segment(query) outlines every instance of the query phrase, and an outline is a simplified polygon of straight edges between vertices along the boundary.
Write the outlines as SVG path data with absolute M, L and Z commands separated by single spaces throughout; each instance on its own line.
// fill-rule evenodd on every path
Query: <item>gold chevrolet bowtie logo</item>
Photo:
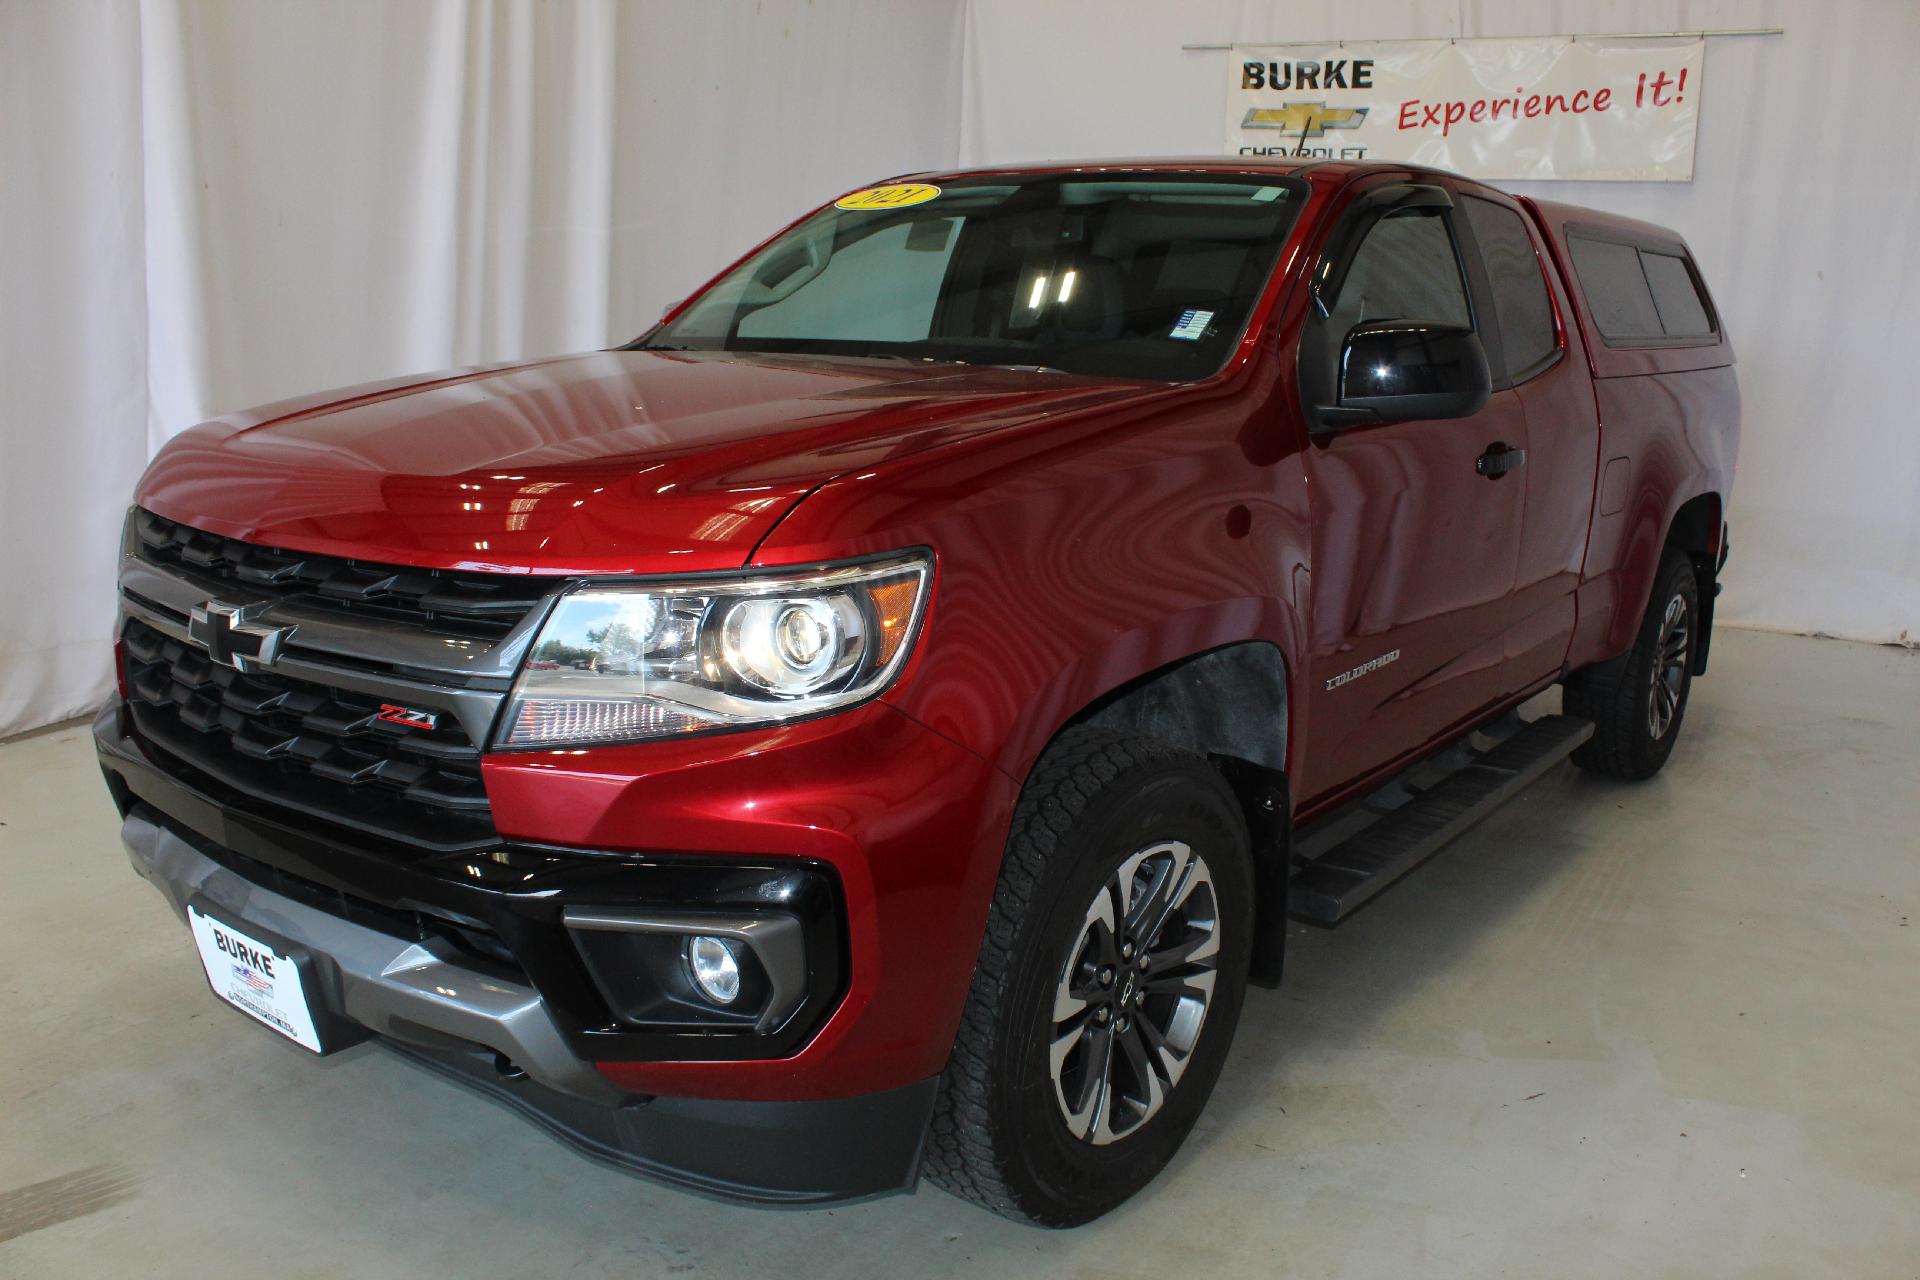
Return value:
M 1329 108 L 1323 103 L 1287 103 L 1280 108 L 1249 108 L 1241 126 L 1248 129 L 1273 129 L 1299 134 L 1302 138 L 1323 136 L 1327 128 L 1350 129 L 1361 126 L 1368 111 L 1366 107 L 1344 108 Z

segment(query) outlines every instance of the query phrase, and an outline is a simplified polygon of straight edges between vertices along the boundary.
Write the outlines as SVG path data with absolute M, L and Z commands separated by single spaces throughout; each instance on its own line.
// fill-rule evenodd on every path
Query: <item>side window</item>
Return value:
M 1641 250 L 1641 260 L 1666 337 L 1705 338 L 1712 336 L 1714 329 L 1695 281 L 1685 260 L 1679 256 L 1650 250 Z
M 1527 375 L 1559 349 L 1551 299 L 1533 243 L 1520 216 L 1507 207 L 1470 196 L 1461 201 L 1487 267 L 1509 377 L 1517 379 Z
M 827 331 L 847 340 L 898 342 L 928 339 L 960 219 L 929 217 L 895 224 L 842 246 L 810 275 L 801 275 L 810 268 L 795 264 L 794 281 L 784 278 L 755 283 L 778 299 L 746 314 L 738 323 L 739 336 L 761 338 L 803 337 Z
M 1645 273 L 1640 266 L 1639 251 L 1631 245 L 1570 235 L 1568 241 L 1575 266 L 1593 318 L 1604 339 L 1642 339 L 1663 337 L 1664 333 Z
M 1674 345 L 1713 336 L 1713 324 L 1685 258 L 1673 253 L 1569 234 L 1568 241 L 1577 274 L 1595 322 L 1604 339 L 1644 345 Z
M 1331 316 L 1334 333 L 1342 336 L 1364 321 L 1411 320 L 1463 327 L 1471 326 L 1471 313 L 1452 238 L 1439 209 L 1407 209 L 1390 214 L 1371 227 L 1350 265 Z

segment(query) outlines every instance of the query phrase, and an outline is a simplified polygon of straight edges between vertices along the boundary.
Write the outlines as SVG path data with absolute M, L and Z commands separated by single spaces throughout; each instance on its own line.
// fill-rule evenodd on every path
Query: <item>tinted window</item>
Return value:
M 1521 377 L 1554 353 L 1559 348 L 1551 301 L 1533 243 L 1520 216 L 1506 207 L 1470 196 L 1462 202 L 1486 265 L 1493 292 L 1508 377 Z
M 637 345 L 689 350 L 783 352 L 1057 368 L 1100 376 L 1188 380 L 1217 372 L 1237 343 L 1301 203 L 1303 185 L 1284 177 L 1166 173 L 1099 177 L 1048 175 L 953 180 L 921 203 L 896 208 L 824 209 L 775 240 Z
M 1641 260 L 1665 334 L 1671 337 L 1694 338 L 1711 337 L 1713 328 L 1697 286 L 1684 260 L 1679 256 L 1642 249 Z
M 1342 284 L 1331 318 L 1334 332 L 1342 336 L 1364 321 L 1410 320 L 1465 327 L 1471 324 L 1466 292 L 1449 231 L 1438 209 L 1413 209 L 1391 213 L 1374 225 L 1357 251 Z
M 930 217 L 900 222 L 850 244 L 830 257 L 818 275 L 797 290 L 740 317 L 736 331 L 741 338 L 800 337 L 828 330 L 847 338 L 893 343 L 928 338 L 941 283 L 948 268 L 959 219 Z
M 1574 263 L 1593 318 L 1603 337 L 1633 339 L 1658 338 L 1665 335 L 1635 246 L 1572 236 L 1568 237 Z

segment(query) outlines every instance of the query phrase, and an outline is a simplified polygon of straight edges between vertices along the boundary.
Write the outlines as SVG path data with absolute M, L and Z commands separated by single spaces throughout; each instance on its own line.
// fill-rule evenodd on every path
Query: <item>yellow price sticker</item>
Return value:
M 851 210 L 886 210 L 908 207 L 929 201 L 940 195 L 941 188 L 927 184 L 892 184 L 859 190 L 841 198 L 834 203 L 837 208 Z

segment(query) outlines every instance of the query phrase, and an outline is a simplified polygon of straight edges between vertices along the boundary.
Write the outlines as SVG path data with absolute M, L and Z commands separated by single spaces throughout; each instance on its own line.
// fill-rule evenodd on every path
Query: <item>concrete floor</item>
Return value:
M 1054 1234 L 1005 1223 L 935 1191 L 841 1210 L 785 1213 L 719 1206 L 608 1171 L 551 1142 L 526 1123 L 371 1046 L 313 1062 L 214 1002 L 183 931 L 124 861 L 83 729 L 67 729 L 0 747 L 0 1276 L 145 1276 L 948 1275 L 958 1274 L 1411 1276 L 1914 1276 L 1920 1261 L 1920 926 L 1920 668 L 1920 653 L 1727 630 L 1667 772 L 1640 787 L 1598 783 L 1565 766 L 1335 933 L 1298 932 L 1285 989 L 1253 993 L 1221 1088 L 1185 1152 L 1150 1191 L 1102 1223 Z

